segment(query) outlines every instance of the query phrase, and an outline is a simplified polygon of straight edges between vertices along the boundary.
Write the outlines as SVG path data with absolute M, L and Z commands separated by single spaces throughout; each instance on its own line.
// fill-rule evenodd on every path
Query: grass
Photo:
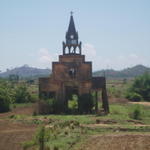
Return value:
M 120 104 L 112 103 L 114 104 L 110 104 L 110 113 L 107 115 L 94 115 L 96 114 L 88 115 L 53 115 L 55 114 L 47 115 L 38 115 L 34 116 L 22 115 L 14 115 L 14 118 L 19 118 L 19 120 L 22 118 L 28 122 L 34 123 L 37 124 L 41 124 L 45 122 L 45 120 L 49 120 L 50 123 L 53 124 L 59 123 L 63 121 L 68 121 L 72 120 L 77 121 L 81 124 L 95 124 L 98 119 L 102 121 L 112 120 L 113 121 L 120 125 L 131 125 L 135 122 L 129 121 L 132 120 L 138 120 L 144 124 L 150 124 L 150 107 L 148 106 L 133 104 Z M 134 118 L 133 116 L 137 108 L 139 109 L 140 113 L 140 117 L 138 118 Z M 27 103 L 29 104 L 17 104 L 16 107 L 20 107 L 31 106 L 31 103 Z
M 110 104 L 110 114 L 106 115 L 94 115 L 96 114 L 90 115 L 39 115 L 35 116 L 19 115 L 15 115 L 11 118 L 13 121 L 17 121 L 25 123 L 35 124 L 38 126 L 44 125 L 45 129 L 44 138 L 44 142 L 45 146 L 50 148 L 52 150 L 56 149 L 57 150 L 74 150 L 78 147 L 89 137 L 93 135 L 102 135 L 106 134 L 115 133 L 115 134 L 127 132 L 128 133 L 146 133 L 150 132 L 150 119 L 150 106 L 139 105 L 135 104 L 127 104 L 129 103 L 122 104 L 112 103 L 114 104 Z M 35 138 L 31 141 L 29 141 L 25 142 L 23 146 L 27 149 L 33 146 L 34 148 L 38 148 L 38 143 Z M 135 118 L 132 116 L 137 108 L 139 108 L 138 109 L 140 113 L 140 117 L 139 118 Z M 23 107 L 26 105 L 22 104 L 20 106 L 20 104 L 16 106 L 19 107 Z M 104 124 L 103 126 L 99 126 L 99 124 Z M 141 126 L 144 124 L 146 126 Z
M 118 126 L 104 127 L 89 127 L 81 126 L 79 123 L 78 125 L 73 123 L 73 122 L 68 121 L 64 121 L 62 122 L 57 124 L 57 125 L 50 127 L 45 127 L 45 131 L 43 139 L 45 147 L 49 147 L 47 148 L 54 150 L 52 149 L 56 148 L 59 150 L 73 150 L 75 149 L 89 137 L 93 135 L 103 135 L 113 133 L 129 132 L 136 133 L 142 132 L 143 133 L 150 132 L 150 127 L 135 127 L 131 125 L 127 125 L 123 127 Z M 38 143 L 37 140 L 33 139 L 33 141 L 29 141 L 26 145 L 23 146 L 27 147 L 28 146 L 32 147 L 31 143 L 33 143 L 33 147 L 34 145 L 35 147 L 35 143 Z M 38 144 L 36 146 L 37 147 L 40 145 Z
M 143 123 L 146 124 L 150 124 L 150 107 L 141 105 L 133 104 L 110 104 L 110 113 L 106 116 L 99 116 L 101 117 L 97 116 L 101 119 L 109 119 L 114 120 L 119 124 L 130 124 L 132 123 L 127 121 L 130 120 L 135 120 L 137 119 L 133 117 L 132 116 L 132 115 L 137 108 L 138 106 L 140 113 L 140 118 L 136 120 L 139 120 Z
M 33 103 L 15 103 L 10 105 L 10 109 L 23 107 L 31 106 Z

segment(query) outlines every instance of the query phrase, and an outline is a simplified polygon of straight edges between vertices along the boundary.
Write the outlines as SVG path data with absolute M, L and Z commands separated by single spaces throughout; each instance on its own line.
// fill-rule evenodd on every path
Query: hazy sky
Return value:
M 43 68 L 51 68 L 51 62 L 57 60 L 59 54 L 62 54 L 62 41 L 65 40 L 65 34 L 68 27 L 71 9 L 74 13 L 74 21 L 79 34 L 79 37 L 83 44 L 83 54 L 86 54 L 86 59 L 93 61 L 93 66 L 94 70 L 115 68 L 113 69 L 122 69 L 126 67 L 131 67 L 137 64 L 142 64 L 150 67 L 150 0 L 0 0 L 0 70 L 4 71 L 6 68 L 17 67 L 27 64 L 33 66 Z

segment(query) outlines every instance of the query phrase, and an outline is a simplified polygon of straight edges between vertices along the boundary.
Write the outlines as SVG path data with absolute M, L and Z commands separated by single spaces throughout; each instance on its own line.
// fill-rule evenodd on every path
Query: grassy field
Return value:
M 42 139 L 47 150 L 49 149 L 54 150 L 77 150 L 81 148 L 81 145 L 85 145 L 87 140 L 97 135 L 99 136 L 114 135 L 138 134 L 148 134 L 150 131 L 150 106 L 139 105 L 126 103 L 122 104 L 112 103 L 110 106 L 110 114 L 106 115 L 95 115 L 97 114 L 89 115 L 39 115 L 33 116 L 33 112 L 29 114 L 16 112 L 5 117 L 2 119 L 11 123 L 26 125 L 28 129 L 33 126 L 36 130 L 34 134 L 32 139 L 25 142 L 22 141 L 21 147 L 27 150 L 34 149 L 38 148 L 41 143 L 41 139 Z M 31 106 L 31 104 L 25 105 L 16 105 L 16 109 L 21 109 L 20 111 Z

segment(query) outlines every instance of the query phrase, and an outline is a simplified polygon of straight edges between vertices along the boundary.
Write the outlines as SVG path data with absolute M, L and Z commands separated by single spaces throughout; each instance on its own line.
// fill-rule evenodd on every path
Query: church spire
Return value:
M 77 34 L 75 27 L 73 16 L 73 12 L 71 10 L 71 13 L 69 25 L 68 30 L 66 35 L 69 36 L 74 35 L 74 37 L 78 35 Z M 77 36 L 77 38 L 78 38 L 78 37 Z
M 66 42 L 63 42 L 63 54 L 81 54 L 81 42 L 78 42 L 78 32 L 76 30 L 73 17 L 73 12 L 71 12 L 70 20 L 67 32 L 66 33 Z M 68 52 L 65 50 L 68 49 Z

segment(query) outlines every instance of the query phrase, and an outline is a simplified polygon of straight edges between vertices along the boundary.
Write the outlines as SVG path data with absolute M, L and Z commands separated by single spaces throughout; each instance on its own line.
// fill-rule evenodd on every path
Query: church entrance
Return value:
M 66 86 L 65 89 L 65 96 L 66 108 L 66 112 L 69 113 L 73 113 L 73 114 L 78 112 L 78 104 L 79 106 L 78 101 L 79 96 L 78 93 L 78 87 Z

